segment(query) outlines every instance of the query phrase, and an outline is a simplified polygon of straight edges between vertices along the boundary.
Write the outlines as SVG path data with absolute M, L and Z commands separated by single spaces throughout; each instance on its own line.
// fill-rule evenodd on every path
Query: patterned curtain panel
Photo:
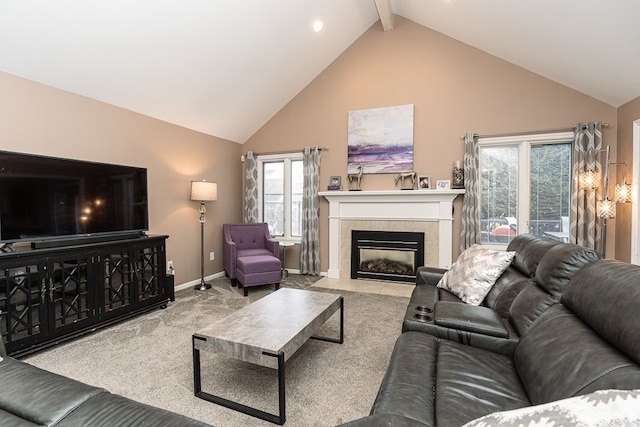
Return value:
M 318 275 L 320 272 L 320 249 L 319 226 L 319 208 L 318 197 L 320 166 L 320 149 L 317 147 L 305 147 L 303 151 L 303 172 L 304 176 L 303 187 L 302 212 L 302 233 L 300 257 L 300 270 L 302 274 Z
M 245 186 L 244 209 L 244 223 L 256 223 L 259 221 L 258 198 L 258 168 L 256 154 L 250 151 L 245 156 L 245 165 L 246 169 L 245 176 Z
M 602 176 L 602 166 L 599 160 L 599 153 L 602 148 L 602 126 L 600 122 L 585 124 L 580 123 L 575 127 L 574 132 L 572 176 L 572 191 L 570 237 L 571 242 L 601 252 L 601 228 L 596 213 L 596 206 L 598 194 L 602 189 L 583 189 L 581 179 L 583 172 L 589 171 L 595 171 L 598 176 Z
M 464 178 L 465 192 L 463 202 L 460 247 L 461 252 L 470 247 L 476 243 L 480 243 L 481 232 L 480 205 L 479 172 L 479 150 L 477 138 L 477 134 L 471 133 L 466 133 L 464 142 L 465 146 L 464 161 Z

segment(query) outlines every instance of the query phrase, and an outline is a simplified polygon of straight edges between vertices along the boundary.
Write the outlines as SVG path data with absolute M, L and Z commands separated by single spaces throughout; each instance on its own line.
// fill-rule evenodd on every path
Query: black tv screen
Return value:
M 148 229 L 147 170 L 143 168 L 65 159 L 0 151 L 0 242 L 30 241 L 59 237 L 144 231 Z

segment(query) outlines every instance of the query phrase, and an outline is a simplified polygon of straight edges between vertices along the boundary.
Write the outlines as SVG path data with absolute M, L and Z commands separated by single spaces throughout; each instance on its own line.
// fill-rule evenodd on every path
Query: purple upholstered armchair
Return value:
M 279 259 L 279 242 L 271 238 L 267 223 L 254 223 L 252 224 L 224 224 L 223 227 L 224 240 L 223 245 L 223 260 L 225 272 L 234 282 L 236 278 L 237 262 L 237 258 L 241 257 L 261 255 L 268 255 L 273 256 Z

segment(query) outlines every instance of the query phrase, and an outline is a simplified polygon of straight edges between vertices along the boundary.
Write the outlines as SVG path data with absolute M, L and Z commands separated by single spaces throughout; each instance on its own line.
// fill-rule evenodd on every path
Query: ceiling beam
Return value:
M 390 0 L 374 0 L 381 23 L 384 31 L 393 30 L 393 15 Z

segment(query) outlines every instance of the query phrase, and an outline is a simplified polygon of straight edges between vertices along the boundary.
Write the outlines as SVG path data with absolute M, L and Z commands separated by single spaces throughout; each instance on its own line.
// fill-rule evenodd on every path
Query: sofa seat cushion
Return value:
M 443 276 L 437 286 L 454 294 L 467 304 L 480 305 L 496 281 L 511 263 L 515 255 L 514 251 L 497 251 L 484 248 L 479 245 L 475 244 L 462 253 L 447 272 Z
M 511 358 L 499 354 L 453 342 L 443 340 L 439 342 L 437 374 L 435 387 L 436 393 L 436 417 L 439 426 L 458 426 L 483 415 L 498 411 L 521 408 L 531 405 L 525 390 L 520 381 Z
M 372 415 L 386 414 L 400 415 L 430 426 L 458 426 L 479 417 L 493 412 L 524 407 L 531 405 L 519 380 L 510 358 L 498 354 L 457 343 L 438 339 L 430 335 L 417 332 L 405 332 L 398 338 L 389 366 L 372 409 Z
M 58 424 L 57 427 L 89 426 L 94 427 L 135 427 L 142 426 L 165 427 L 203 427 L 208 425 L 196 420 L 188 418 L 182 415 L 131 400 L 115 394 L 107 393 L 90 399 Z
M 17 418 L 24 420 L 25 424 L 31 423 L 44 426 L 54 425 L 89 399 L 97 395 L 106 394 L 105 390 L 85 384 L 38 368 L 10 357 L 4 357 L 0 364 L 0 425 L 11 425 L 10 421 Z

